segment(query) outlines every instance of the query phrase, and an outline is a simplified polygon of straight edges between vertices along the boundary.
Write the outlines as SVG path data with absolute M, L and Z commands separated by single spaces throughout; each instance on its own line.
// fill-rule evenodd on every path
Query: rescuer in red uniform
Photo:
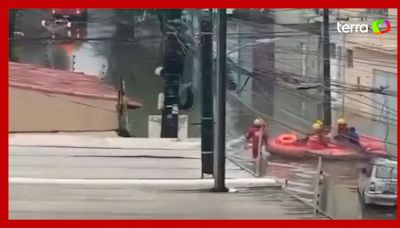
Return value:
M 252 154 L 254 159 L 256 159 L 261 152 L 260 149 L 262 148 L 262 144 L 267 145 L 268 143 L 268 137 L 266 129 L 266 124 L 263 119 L 259 118 L 258 118 L 256 119 L 255 119 L 252 127 L 248 129 L 246 138 L 248 142 L 252 142 Z M 260 146 L 260 139 L 262 140 Z
M 337 121 L 337 133 L 334 137 L 335 140 L 344 141 L 348 141 L 349 127 L 348 129 L 347 124 L 345 120 L 346 119 L 340 118 Z

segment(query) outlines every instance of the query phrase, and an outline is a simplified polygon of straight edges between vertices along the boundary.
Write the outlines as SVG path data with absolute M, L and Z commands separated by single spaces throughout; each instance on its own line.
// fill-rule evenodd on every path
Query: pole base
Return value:
M 215 192 L 227 192 L 230 190 L 228 188 L 224 187 L 215 187 L 210 191 Z
M 132 136 L 128 130 L 124 129 L 118 129 L 117 131 L 117 135 L 120 137 L 132 137 Z

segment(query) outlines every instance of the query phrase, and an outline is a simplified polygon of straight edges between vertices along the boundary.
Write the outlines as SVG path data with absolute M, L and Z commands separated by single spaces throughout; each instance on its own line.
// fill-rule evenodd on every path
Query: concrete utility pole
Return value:
M 179 9 L 163 10 L 165 21 L 163 28 L 165 32 L 165 49 L 164 51 L 165 55 L 163 67 L 164 89 L 164 105 L 162 111 L 161 136 L 163 138 L 178 138 L 178 132 L 179 100 L 180 102 L 179 93 L 180 81 L 183 74 L 184 62 L 184 58 L 181 45 L 178 40 L 178 24 L 175 20 L 179 21 L 183 11 Z
M 217 92 L 216 115 L 216 144 L 214 156 L 214 179 L 215 183 L 214 190 L 218 192 L 225 192 L 228 190 L 225 186 L 225 134 L 226 125 L 225 121 L 226 111 L 226 91 L 225 87 L 226 83 L 226 32 L 227 28 L 226 15 L 226 9 L 219 9 L 218 12 L 218 26 L 217 49 Z
M 213 103 L 213 82 L 212 78 L 213 68 L 212 52 L 213 36 L 213 28 L 211 19 L 211 15 L 207 14 L 208 15 L 201 15 L 201 27 L 200 25 L 201 33 L 201 53 L 202 85 L 201 83 L 202 91 L 202 101 L 201 110 L 202 114 L 201 121 L 201 138 L 202 160 L 202 173 L 213 174 L 213 162 L 214 140 L 214 126 Z
M 119 126 L 118 131 L 118 135 L 122 137 L 131 137 L 131 135 L 129 131 L 129 127 L 128 110 L 126 96 L 126 87 L 125 83 L 124 76 L 121 76 L 120 83 L 120 88 L 118 92 L 118 101 L 117 106 L 118 118 Z
M 16 20 L 17 10 L 15 9 L 10 9 L 8 13 L 9 13 L 9 38 L 13 38 L 14 36 Z
M 331 81 L 330 72 L 330 50 L 329 27 L 329 9 L 323 9 L 323 62 L 324 66 L 323 68 L 324 90 L 324 100 L 323 98 L 324 104 L 323 102 L 324 112 L 323 118 L 325 126 L 331 126 L 332 122 L 331 118 L 331 100 L 330 79 Z
M 17 10 L 15 9 L 10 9 L 8 13 L 9 13 L 9 58 L 11 61 L 15 61 L 15 59 L 13 53 L 13 41 L 15 29 L 16 20 L 17 14 Z

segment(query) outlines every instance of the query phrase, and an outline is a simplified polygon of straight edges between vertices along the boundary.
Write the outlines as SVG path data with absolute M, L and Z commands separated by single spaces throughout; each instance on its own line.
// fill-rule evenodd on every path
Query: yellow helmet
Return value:
M 323 122 L 320 120 L 316 120 L 314 123 L 316 124 L 323 125 Z
M 337 124 L 346 124 L 346 122 L 344 118 L 340 118 L 337 120 Z
M 316 123 L 313 124 L 312 127 L 314 130 L 318 130 L 321 129 L 322 125 L 321 124 L 316 122 Z

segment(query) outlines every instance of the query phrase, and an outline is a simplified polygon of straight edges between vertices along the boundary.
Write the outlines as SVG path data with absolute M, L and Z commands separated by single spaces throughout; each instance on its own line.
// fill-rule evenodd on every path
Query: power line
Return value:
M 373 119 L 365 118 L 367 119 L 376 121 L 377 120 Z M 372 115 L 374 115 L 369 113 L 364 112 L 364 113 Z M 363 112 L 364 111 L 357 111 L 359 112 Z M 391 119 L 394 121 L 397 121 L 393 119 Z M 194 57 L 190 55 L 192 58 Z M 182 41 L 181 44 L 182 46 Z M 196 70 L 198 70 L 197 68 Z M 362 115 L 361 117 L 363 117 Z
M 367 56 L 363 56 L 362 55 L 363 59 L 353 59 L 353 62 L 362 64 L 383 67 L 390 68 L 394 69 L 397 68 L 396 60 L 393 60 L 393 63 L 389 63 L 386 61 L 381 61 L 378 59 L 369 59 L 365 57 Z M 292 48 L 274 47 L 274 52 L 276 53 L 280 53 L 284 54 L 289 53 L 296 53 L 304 55 L 311 55 L 315 56 L 320 57 L 320 54 L 317 52 L 308 51 L 306 52 Z M 336 65 L 340 66 L 345 67 L 345 66 L 347 62 L 347 55 L 340 56 L 342 57 L 340 58 L 331 58 L 338 62 L 341 62 L 337 64 L 330 64 L 332 65 Z M 273 60 L 280 61 L 275 58 L 274 59 L 270 58 L 266 60 Z M 290 60 L 295 60 L 299 59 L 300 61 L 300 58 L 294 57 L 294 58 Z M 249 47 L 251 46 L 255 46 L 255 44 L 253 45 L 248 45 Z M 280 50 L 284 50 L 282 52 L 278 51 Z M 375 64 L 377 63 L 383 63 L 381 64 Z M 283 52 L 286 51 L 288 52 Z
M 182 45 L 183 45 L 181 41 L 180 43 Z M 368 114 L 373 115 L 373 114 L 368 113 Z M 391 119 L 394 121 L 397 121 L 393 119 Z M 376 120 L 374 119 L 369 119 L 372 120 Z M 373 107 L 375 106 L 370 106 Z M 363 111 L 358 111 L 361 112 Z M 193 57 L 192 55 L 191 57 Z M 366 113 L 365 111 L 364 113 Z M 247 81 L 247 80 L 246 79 L 246 81 Z
M 393 94 L 395 97 L 398 93 L 394 91 L 387 91 L 386 89 L 384 93 L 382 88 L 369 87 L 356 84 L 346 83 L 336 80 L 330 80 L 335 83 L 337 87 L 341 85 L 345 89 L 347 85 L 347 89 L 352 89 L 356 92 L 368 92 L 384 94 L 388 95 Z M 289 73 L 284 72 L 294 78 L 296 78 L 300 80 L 301 81 L 306 82 L 309 80 L 308 82 L 319 83 L 320 83 L 320 81 L 314 80 L 315 81 L 311 80 L 308 79 L 303 76 L 296 75 Z M 270 57 L 265 59 L 286 64 L 288 67 L 287 63 L 282 61 L 275 58 Z M 301 68 L 296 68 L 293 64 L 289 66 L 295 69 L 299 69 Z M 314 76 L 315 79 L 318 76 Z
M 320 57 L 320 55 L 318 51 L 303 51 L 295 48 L 282 46 L 277 46 L 274 48 L 278 48 L 278 50 L 293 51 L 291 52 L 302 54 L 312 55 Z M 360 62 L 362 63 L 367 62 L 371 62 L 386 63 L 390 64 L 386 61 L 382 61 L 375 57 L 370 55 L 362 55 L 360 59 L 354 59 L 353 62 Z M 347 61 L 346 59 L 348 56 L 344 53 L 339 57 L 341 58 L 335 57 L 337 58 L 331 58 L 336 60 L 337 61 L 345 62 Z M 391 65 L 384 65 L 374 64 L 372 65 L 389 67 L 395 68 L 396 66 L 396 59 L 393 58 L 393 64 L 392 62 Z M 369 63 L 368 63 L 369 65 L 371 64 Z M 286 52 L 281 52 L 284 53 Z
M 275 76 L 270 74 L 267 74 L 267 73 L 255 70 L 252 71 L 254 72 L 268 77 L 272 77 L 275 78 Z M 247 72 L 247 70 L 242 68 L 240 69 L 246 71 L 249 76 L 252 76 L 252 73 L 251 72 Z M 395 116 L 396 117 L 397 117 L 397 113 L 389 113 Z M 375 107 L 368 104 L 368 106 L 372 107 L 373 108 L 377 108 Z M 351 98 L 349 99 L 353 99 L 355 98 Z M 367 103 L 362 102 L 365 104 Z M 320 86 L 324 87 L 321 85 L 320 85 Z M 241 66 L 236 66 L 239 67 Z M 358 101 L 360 100 L 355 100 Z M 394 121 L 396 121 L 395 119 Z
M 270 57 L 265 59 L 269 60 L 272 61 L 272 60 L 278 62 L 280 62 L 286 65 L 286 67 L 287 65 L 288 67 L 287 63 L 275 58 Z M 354 88 L 367 88 L 369 87 L 362 86 L 357 84 L 345 83 L 347 85 L 352 85 L 356 87 Z M 343 82 L 336 80 L 330 80 L 333 82 L 345 84 Z M 302 79 L 303 80 L 307 80 L 307 78 L 302 77 L 298 76 L 297 77 Z M 344 64 L 340 64 L 340 66 L 344 67 L 346 65 Z M 293 64 L 288 66 L 293 68 L 294 68 Z M 312 76 L 315 78 L 316 78 L 319 76 L 311 75 Z M 296 70 L 299 69 L 301 68 L 296 68 Z M 374 88 L 369 88 L 372 89 Z M 343 60 L 342 62 L 344 62 Z M 371 65 L 370 63 L 369 65 Z
M 345 89 L 347 89 L 347 91 L 360 92 L 365 92 L 376 93 L 386 95 L 391 95 L 396 96 L 398 92 L 392 91 L 388 91 L 384 92 L 382 91 L 386 88 L 382 87 L 377 88 L 373 87 L 369 87 L 356 84 L 346 83 L 344 83 L 340 81 L 334 80 L 330 80 L 335 83 L 336 83 L 335 87 L 341 87 Z M 286 75 L 288 76 L 285 78 L 294 78 L 298 79 L 298 82 L 309 83 L 321 83 L 321 81 L 317 80 L 317 78 L 315 75 L 315 80 L 311 80 L 306 78 L 303 76 L 296 75 L 292 73 L 284 72 L 280 72 L 276 70 L 272 71 L 276 74 L 274 75 L 273 74 L 263 71 L 258 71 L 253 69 L 254 72 L 264 74 L 269 76 L 277 76 L 275 77 Z M 279 62 L 286 64 L 287 63 L 280 60 L 274 59 L 274 61 Z M 289 66 L 295 69 L 299 69 L 301 68 L 296 68 L 292 65 Z M 232 63 L 238 65 L 233 60 Z M 276 73 L 280 73 L 279 75 Z M 241 69 L 245 70 L 244 68 Z
M 181 44 L 184 48 L 184 43 L 183 45 L 182 41 L 180 41 L 180 46 Z M 193 58 L 193 56 L 191 54 L 190 56 Z M 178 40 L 180 40 L 179 37 L 178 38 L 177 36 Z M 371 107 L 373 107 L 372 105 Z M 394 119 L 394 121 L 395 121 L 395 120 Z
M 267 115 L 259 111 L 248 105 L 239 98 L 233 94 L 233 96 L 231 93 L 231 95 L 246 107 L 259 115 L 277 124 L 278 125 L 283 127 L 289 130 L 291 130 L 295 131 L 304 135 L 307 135 L 308 133 L 292 127 L 279 121 L 278 121 L 270 116 Z M 392 142 L 386 142 L 381 140 L 373 139 L 373 141 L 381 142 L 384 143 L 392 145 L 397 146 L 397 144 Z M 231 91 L 228 92 L 232 93 Z M 334 142 L 333 144 L 335 144 Z M 338 143 L 337 145 L 339 145 Z
M 377 116 L 379 117 L 379 115 L 375 115 L 371 113 L 366 112 L 361 110 L 354 109 L 347 106 L 346 105 L 346 110 L 351 112 L 352 113 L 357 114 L 362 113 L 367 115 L 372 116 L 372 118 L 368 118 L 364 116 L 360 115 L 359 116 L 368 120 L 371 120 L 384 123 L 378 119 L 373 118 Z M 276 85 L 283 89 L 284 89 L 296 95 L 297 96 L 301 96 L 308 99 L 313 102 L 318 104 L 322 102 L 316 98 L 309 96 L 298 93 L 300 92 L 295 93 L 294 91 L 287 88 L 286 88 L 278 83 L 273 84 Z M 238 91 L 246 90 L 245 89 L 245 86 L 248 81 L 249 80 L 246 80 L 245 85 Z M 390 120 L 396 123 L 397 121 L 396 119 L 392 119 L 387 117 L 387 120 Z M 250 76 L 246 79 L 249 79 L 252 76 Z M 391 124 L 391 125 L 396 126 L 398 125 Z M 325 103 L 324 100 L 322 103 Z M 248 92 L 249 90 L 246 89 Z M 237 92 L 239 93 L 241 92 Z
M 292 130 L 296 130 L 296 131 L 300 132 L 302 131 L 298 131 L 298 129 L 295 129 L 287 125 L 283 124 L 278 121 L 277 121 L 272 118 L 269 119 L 272 119 L 275 123 L 279 123 L 278 124 Z M 247 107 L 258 113 L 262 116 L 266 116 L 265 115 L 250 107 Z M 385 143 L 396 145 L 398 145 L 390 142 L 389 142 L 383 142 Z M 190 54 L 189 56 L 192 58 L 194 58 L 193 55 Z M 243 103 L 240 99 L 235 96 L 234 97 L 236 98 Z M 183 45 L 181 44 L 183 43 L 179 42 L 180 45 Z M 230 92 L 232 92 L 229 89 L 227 90 Z M 375 141 L 379 141 L 381 140 L 377 140 Z M 227 86 L 226 84 L 225 86 Z M 380 141 L 382 142 L 384 141 Z

